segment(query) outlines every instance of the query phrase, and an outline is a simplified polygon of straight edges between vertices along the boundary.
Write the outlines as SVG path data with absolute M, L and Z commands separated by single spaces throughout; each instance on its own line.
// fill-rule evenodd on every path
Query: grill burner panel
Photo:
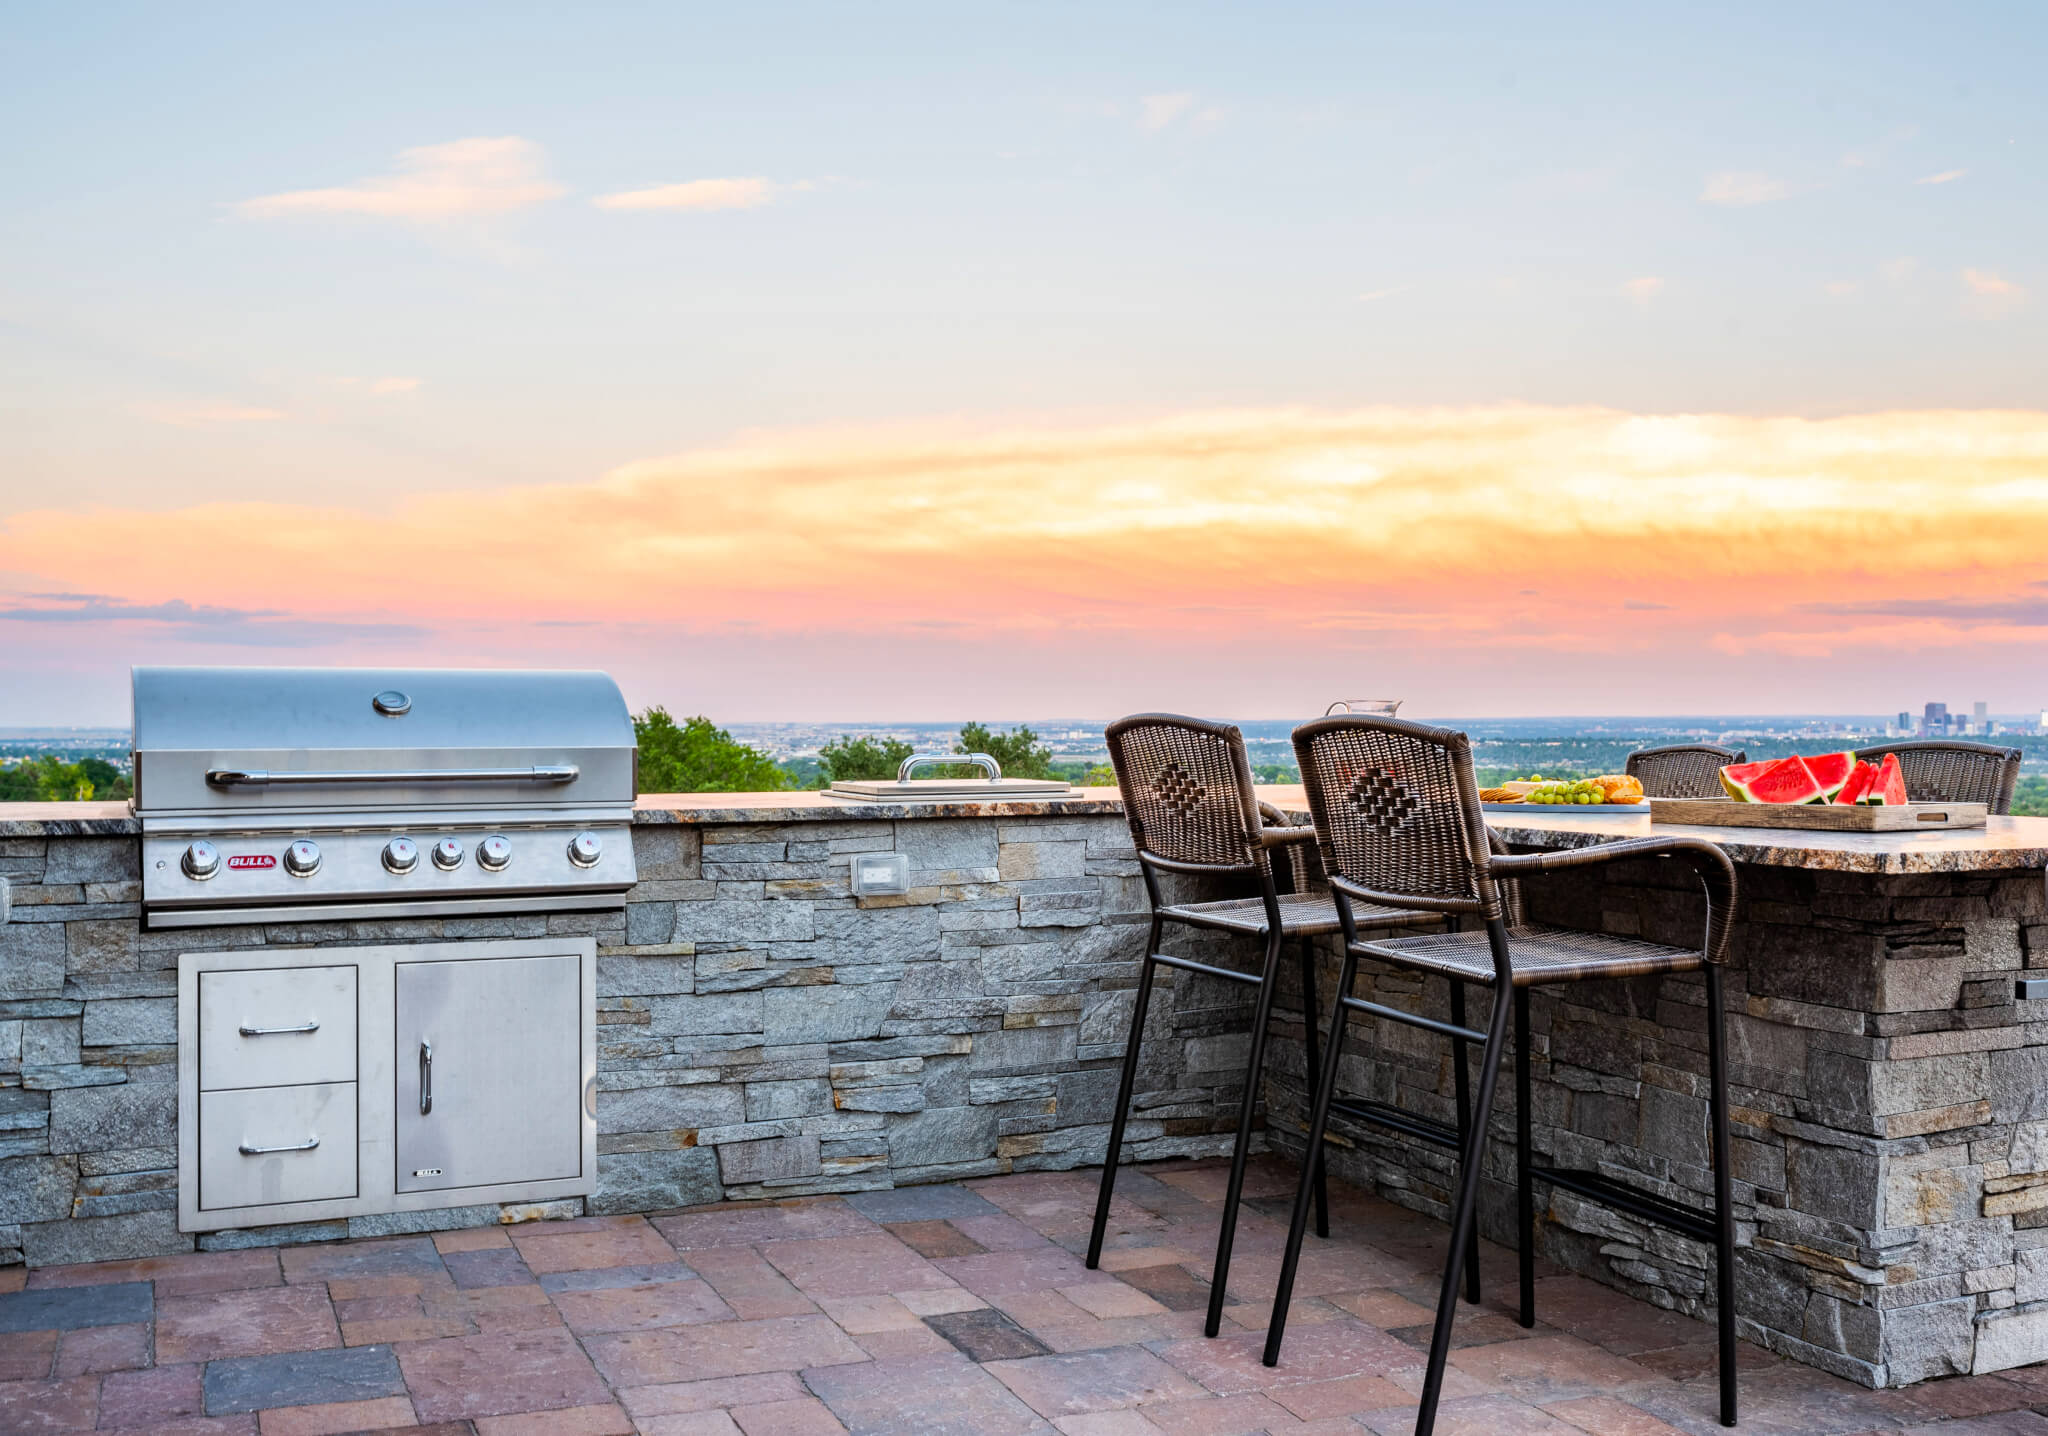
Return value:
M 136 810 L 143 822 L 143 909 L 148 927 L 376 916 L 419 916 L 479 912 L 618 909 L 636 878 L 632 849 L 634 735 L 623 699 L 609 677 L 596 673 L 370 670 L 136 668 L 134 675 Z

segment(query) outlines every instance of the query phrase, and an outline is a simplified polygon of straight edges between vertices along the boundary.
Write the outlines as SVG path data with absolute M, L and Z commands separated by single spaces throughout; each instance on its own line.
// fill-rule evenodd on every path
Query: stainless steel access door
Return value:
M 402 1193 L 581 1176 L 583 1082 L 580 957 L 566 954 L 515 958 L 397 963 L 395 967 L 395 1191 Z

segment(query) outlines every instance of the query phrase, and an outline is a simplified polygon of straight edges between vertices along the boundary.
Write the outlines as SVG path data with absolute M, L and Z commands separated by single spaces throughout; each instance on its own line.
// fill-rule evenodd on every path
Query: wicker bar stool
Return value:
M 1886 754 L 1897 755 L 1910 802 L 1983 802 L 1993 814 L 2009 815 L 2022 764 L 2021 749 L 1954 740 L 1912 740 L 1859 749 L 1858 759 L 1881 763 Z
M 1335 1094 L 1349 1014 L 1356 1012 L 1484 1044 L 1476 1100 L 1452 1214 L 1452 1230 L 1415 1432 L 1432 1433 L 1450 1342 L 1459 1279 L 1473 1229 L 1489 1120 L 1513 1018 L 1517 1098 L 1517 1204 L 1521 1324 L 1534 1325 L 1534 1182 L 1542 1181 L 1705 1243 L 1716 1251 L 1721 1421 L 1732 1426 L 1736 1417 L 1734 1235 L 1721 963 L 1727 945 L 1735 900 L 1735 868 L 1721 849 L 1699 838 L 1657 837 L 1533 855 L 1500 855 L 1486 827 L 1466 735 L 1396 719 L 1349 716 L 1315 720 L 1295 730 L 1294 738 L 1318 843 L 1343 932 L 1344 961 L 1310 1121 L 1308 1151 L 1319 1151 L 1332 1110 L 1370 1116 Z M 1707 997 L 1714 1210 L 1704 1213 L 1597 1173 L 1537 1165 L 1533 1148 L 1529 1056 L 1529 989 L 1543 984 L 1702 972 Z M 1701 946 L 1694 949 L 1526 923 L 1515 881 L 1528 875 L 1656 855 L 1688 860 L 1707 889 L 1708 916 Z M 1367 956 L 1407 969 L 1493 989 L 1489 1027 L 1483 1032 L 1352 996 L 1358 960 Z M 1359 940 L 1356 917 L 1359 903 L 1478 918 L 1484 929 Z M 1306 1167 L 1293 1214 L 1264 1354 L 1268 1366 L 1278 1362 L 1310 1198 Z
M 1316 1029 L 1320 1018 L 1313 968 L 1313 936 L 1339 932 L 1340 918 L 1330 895 L 1307 893 L 1305 863 L 1294 868 L 1294 892 L 1282 894 L 1275 879 L 1272 851 L 1313 843 L 1314 829 L 1270 824 L 1263 819 L 1242 737 L 1236 726 L 1176 715 L 1143 713 L 1113 722 L 1105 734 L 1153 911 L 1085 1264 L 1095 1269 L 1100 1259 L 1156 969 L 1161 965 L 1255 987 L 1257 995 L 1235 1142 L 1225 1198 L 1206 1322 L 1210 1337 L 1219 1330 L 1281 949 L 1287 938 L 1299 939 L 1309 1071 L 1319 1070 Z M 1264 959 L 1259 972 L 1242 972 L 1160 952 L 1162 928 L 1169 923 L 1264 939 Z M 1159 873 L 1256 879 L 1260 896 L 1176 904 L 1161 896 Z M 1430 921 L 1430 915 L 1361 904 L 1352 920 L 1408 926 Z M 1328 1231 L 1326 1182 L 1319 1156 L 1304 1165 L 1311 1178 L 1319 1235 Z
M 1718 798 L 1724 794 L 1717 772 L 1721 767 L 1746 762 L 1745 752 L 1710 743 L 1668 745 L 1641 749 L 1626 756 L 1625 772 L 1640 779 L 1647 797 Z

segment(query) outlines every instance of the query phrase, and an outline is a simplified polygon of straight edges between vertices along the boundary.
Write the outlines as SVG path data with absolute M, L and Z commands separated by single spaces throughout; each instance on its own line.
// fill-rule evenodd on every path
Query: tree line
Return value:
M 90 756 L 69 764 L 53 753 L 0 767 L 0 801 L 73 801 L 126 799 L 133 794 L 130 778 L 105 759 Z

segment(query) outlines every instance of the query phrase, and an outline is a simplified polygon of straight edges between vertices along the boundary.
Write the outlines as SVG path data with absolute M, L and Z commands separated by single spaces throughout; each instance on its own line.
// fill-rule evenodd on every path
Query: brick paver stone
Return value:
M 1048 1354 L 1049 1348 L 1006 1313 L 992 1307 L 981 1307 L 958 1312 L 937 1314 L 924 1318 L 925 1324 L 971 1360 L 984 1362 Z
M 272 1408 L 359 1401 L 403 1394 L 406 1388 L 391 1346 L 367 1346 L 210 1361 L 203 1374 L 206 1414 L 217 1415 Z
M 760 1248 L 763 1257 L 810 1297 L 835 1297 L 948 1287 L 956 1283 L 935 1266 L 884 1231 L 868 1235 L 773 1243 Z
M 340 1346 L 340 1334 L 326 1289 L 318 1284 L 199 1294 L 169 1298 L 158 1304 L 156 1355 L 158 1362 L 205 1361 L 222 1357 L 253 1356 Z
M 422 1421 L 548 1410 L 605 1403 L 611 1395 L 575 1339 L 565 1328 L 554 1327 L 398 1345 L 394 1350 Z
M 512 1233 L 512 1243 L 534 1273 L 547 1273 L 666 1263 L 676 1260 L 676 1252 L 659 1232 L 637 1218 L 630 1224 L 593 1231 L 554 1233 L 542 1230 Z
M 82 1328 L 151 1321 L 154 1311 L 154 1295 L 150 1283 L 142 1280 L 107 1285 L 34 1288 L 0 1296 L 0 1333 Z
M 141 1427 L 203 1412 L 202 1368 L 197 1364 L 181 1364 L 107 1375 L 101 1385 L 100 1416 L 103 1424 L 110 1427 Z
M 962 1187 L 950 1185 L 926 1185 L 852 1194 L 845 1199 L 848 1205 L 872 1221 L 882 1223 L 980 1217 L 998 1213 L 1000 1209 L 981 1195 Z
M 1206 1389 L 1149 1351 L 1135 1346 L 989 1363 L 987 1369 L 1041 1415 L 1052 1418 L 1202 1396 Z
M 768 1205 L 681 1214 L 651 1219 L 654 1227 L 680 1252 L 709 1247 L 748 1246 L 768 1242 L 862 1235 L 876 1231 L 876 1224 L 837 1197 L 791 1205 Z
M 365 1400 L 268 1409 L 260 1416 L 259 1429 L 263 1436 L 349 1436 L 415 1426 L 413 1403 L 403 1395 Z
M 691 1263 L 741 1320 L 815 1314 L 817 1306 L 752 1248 L 730 1247 L 692 1251 Z
M 605 1289 L 556 1292 L 552 1301 L 570 1329 L 578 1333 L 629 1330 L 735 1320 L 735 1314 L 705 1280 L 688 1280 Z
M 141 1368 L 151 1364 L 152 1329 L 148 1323 L 138 1323 L 78 1329 L 64 1333 L 54 1372 L 58 1378 Z
M 827 1317 L 812 1315 L 592 1335 L 584 1340 L 592 1358 L 611 1384 L 622 1387 L 865 1362 L 868 1355 Z
M 944 1355 L 871 1362 L 804 1373 L 804 1380 L 854 1436 L 894 1436 L 915 1431 L 921 1436 L 1023 1436 L 1044 1431 L 1046 1422 L 984 1370 L 960 1355 Z

